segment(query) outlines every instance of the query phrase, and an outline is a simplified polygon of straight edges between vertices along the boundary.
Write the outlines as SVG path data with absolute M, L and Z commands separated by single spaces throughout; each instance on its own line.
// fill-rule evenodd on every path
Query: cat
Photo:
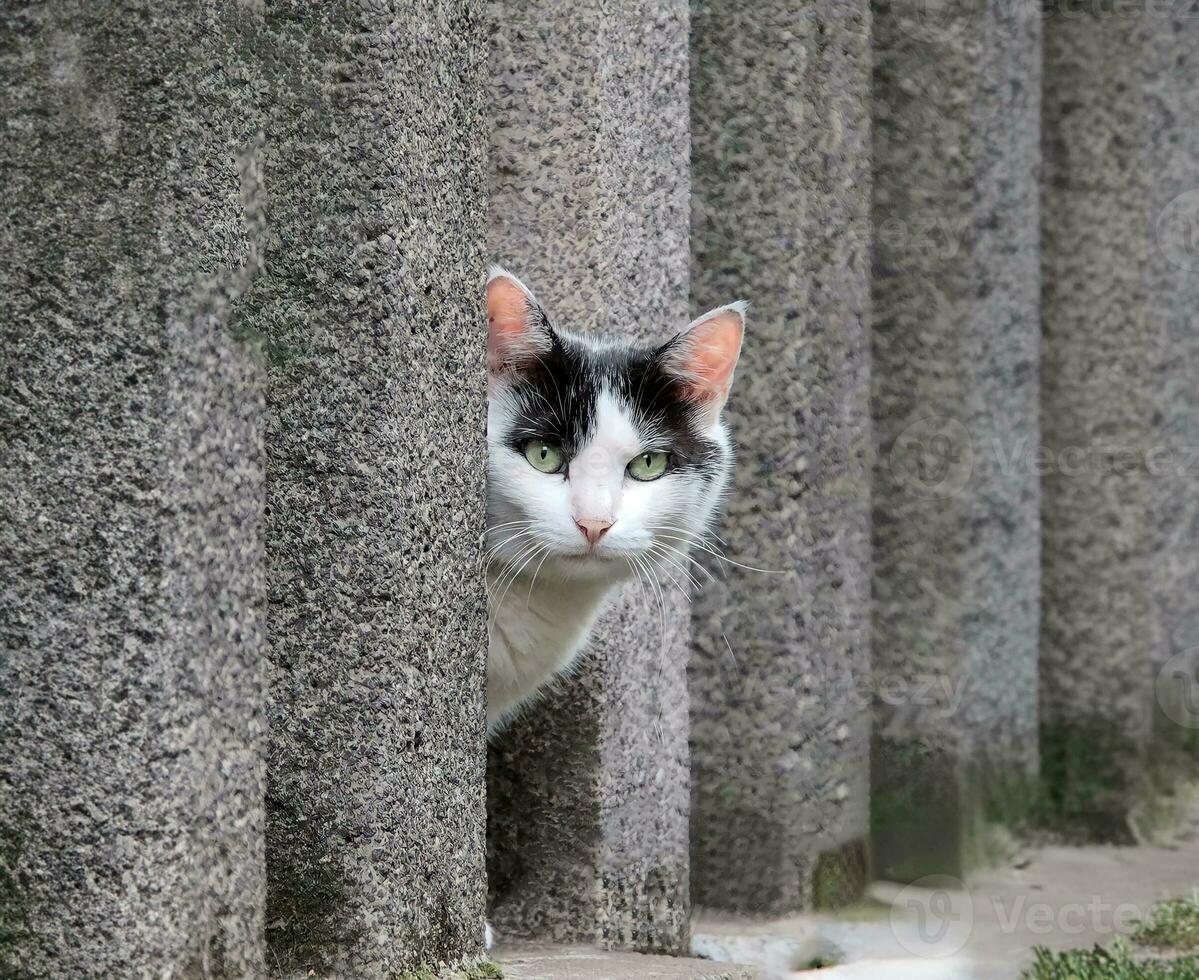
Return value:
M 708 312 L 659 345 L 637 345 L 617 338 L 583 336 L 556 329 L 528 287 L 499 266 L 492 268 L 486 289 L 488 317 L 488 464 L 486 572 L 490 600 L 487 686 L 489 735 L 499 730 L 578 657 L 600 612 L 621 584 L 640 574 L 662 573 L 676 580 L 689 578 L 690 548 L 701 546 L 728 486 L 734 451 L 722 416 L 740 351 L 748 305 L 739 301 Z

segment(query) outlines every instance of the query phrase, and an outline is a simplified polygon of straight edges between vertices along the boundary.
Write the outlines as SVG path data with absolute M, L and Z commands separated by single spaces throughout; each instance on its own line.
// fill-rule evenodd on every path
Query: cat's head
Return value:
M 521 282 L 497 266 L 487 284 L 489 384 L 488 440 L 489 444 L 488 545 L 490 558 L 515 569 L 521 565 L 563 578 L 620 578 L 645 559 L 669 570 L 688 565 L 679 554 L 701 540 L 711 522 L 729 478 L 733 452 L 721 414 L 731 386 L 744 332 L 745 303 L 734 303 L 709 312 L 658 345 L 636 345 L 614 338 L 575 335 L 552 327 L 545 311 Z

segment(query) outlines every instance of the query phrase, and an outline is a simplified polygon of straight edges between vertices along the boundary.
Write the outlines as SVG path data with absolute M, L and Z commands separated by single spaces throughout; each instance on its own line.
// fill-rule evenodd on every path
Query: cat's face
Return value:
M 659 346 L 637 346 L 614 340 L 578 336 L 555 330 L 529 291 L 515 278 L 497 268 L 489 281 L 488 558 L 510 569 L 570 579 L 620 579 L 647 561 L 678 581 L 686 580 L 684 551 L 701 541 L 727 484 L 733 454 L 721 416 L 743 337 L 744 305 L 736 304 L 711 312 Z

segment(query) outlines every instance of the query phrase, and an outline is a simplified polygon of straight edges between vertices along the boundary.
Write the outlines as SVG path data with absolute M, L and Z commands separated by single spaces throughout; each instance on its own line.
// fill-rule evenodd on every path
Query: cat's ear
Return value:
M 493 380 L 518 371 L 530 362 L 549 352 L 552 345 L 552 333 L 546 314 L 526 286 L 498 265 L 491 269 L 486 289 L 488 317 L 488 359 L 489 375 Z
M 741 347 L 748 304 L 736 302 L 711 311 L 698 318 L 664 347 L 662 353 L 662 366 L 683 383 L 684 397 L 696 404 L 706 424 L 715 424 L 728 397 Z

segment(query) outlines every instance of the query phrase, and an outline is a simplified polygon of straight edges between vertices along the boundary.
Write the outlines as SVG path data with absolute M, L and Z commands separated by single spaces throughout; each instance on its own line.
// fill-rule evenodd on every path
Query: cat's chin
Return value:
M 588 581 L 616 583 L 633 577 L 634 573 L 631 564 L 625 555 L 618 553 L 587 552 L 583 553 L 566 553 L 556 556 L 556 564 L 561 578 Z

